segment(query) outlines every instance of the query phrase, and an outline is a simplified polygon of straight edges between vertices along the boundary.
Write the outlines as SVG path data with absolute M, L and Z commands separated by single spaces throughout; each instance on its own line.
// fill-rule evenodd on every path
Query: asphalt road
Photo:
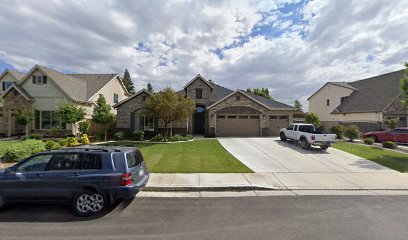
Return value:
M 6 207 L 0 210 L 0 239 L 71 239 L 127 239 L 235 239 L 343 239 L 407 239 L 408 233 L 408 196 L 275 196 L 271 197 L 211 198 L 136 198 L 131 202 L 123 203 L 105 215 L 90 219 L 83 219 L 73 216 L 69 207 L 54 205 L 43 205 L 29 206 L 23 205 Z

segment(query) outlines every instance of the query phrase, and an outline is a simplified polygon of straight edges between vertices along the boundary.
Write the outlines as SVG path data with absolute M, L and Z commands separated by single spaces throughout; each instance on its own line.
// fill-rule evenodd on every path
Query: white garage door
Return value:
M 269 116 L 269 132 L 270 136 L 278 136 L 279 134 L 280 129 L 283 128 L 287 127 L 289 124 L 289 118 L 287 115 L 284 115 L 280 116 Z
M 222 137 L 234 136 L 245 137 L 256 136 L 260 136 L 260 122 L 259 115 L 217 115 L 216 124 L 216 135 Z

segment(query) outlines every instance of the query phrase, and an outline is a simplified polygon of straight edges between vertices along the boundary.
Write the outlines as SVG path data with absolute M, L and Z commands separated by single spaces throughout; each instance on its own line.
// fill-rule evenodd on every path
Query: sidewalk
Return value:
M 254 173 L 242 174 L 238 173 L 224 174 L 196 173 L 198 174 L 156 174 L 152 173 L 150 177 L 149 181 L 144 191 L 184 191 L 188 192 L 203 191 L 236 191 L 273 190 L 369 190 L 408 190 L 408 179 L 407 174 L 397 173 Z

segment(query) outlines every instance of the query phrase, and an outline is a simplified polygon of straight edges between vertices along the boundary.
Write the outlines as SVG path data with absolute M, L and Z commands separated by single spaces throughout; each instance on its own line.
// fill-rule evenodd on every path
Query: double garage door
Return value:
M 216 135 L 221 137 L 234 136 L 239 137 L 260 136 L 260 115 L 217 115 L 216 124 Z

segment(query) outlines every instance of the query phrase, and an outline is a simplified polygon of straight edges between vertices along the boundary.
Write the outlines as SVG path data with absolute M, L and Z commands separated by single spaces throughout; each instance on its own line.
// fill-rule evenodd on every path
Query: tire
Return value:
M 310 147 L 310 145 L 307 139 L 306 138 L 302 138 L 300 141 L 301 143 L 301 147 L 304 149 L 309 149 Z
M 321 145 L 320 148 L 322 150 L 326 150 L 330 147 L 327 145 Z
M 79 192 L 74 198 L 72 204 L 73 209 L 76 215 L 80 217 L 86 217 L 103 212 L 105 209 L 107 205 L 107 197 L 103 194 L 88 190 L 86 190 Z
M 280 140 L 283 141 L 287 141 L 286 135 L 282 132 L 280 134 Z
M 370 138 L 374 139 L 374 142 L 379 142 L 377 137 L 373 135 L 371 135 L 366 138 Z

